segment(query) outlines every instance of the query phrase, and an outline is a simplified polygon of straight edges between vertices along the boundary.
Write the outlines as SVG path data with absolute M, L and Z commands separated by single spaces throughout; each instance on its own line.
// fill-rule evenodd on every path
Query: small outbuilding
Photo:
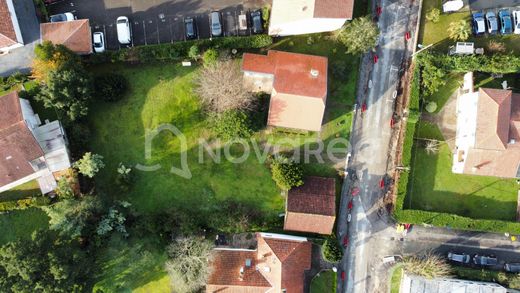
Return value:
M 74 52 L 80 55 L 84 55 L 91 54 L 93 50 L 92 43 L 92 35 L 90 25 L 88 19 L 82 19 L 80 20 L 66 21 L 62 22 L 46 23 L 40 24 L 41 38 L 42 41 L 50 41 L 54 44 L 62 44 Z

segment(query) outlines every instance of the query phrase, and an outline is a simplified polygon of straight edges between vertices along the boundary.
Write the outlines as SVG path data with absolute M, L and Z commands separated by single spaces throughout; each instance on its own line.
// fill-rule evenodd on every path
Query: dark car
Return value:
M 501 34 L 511 34 L 513 30 L 512 25 L 512 21 L 510 12 L 506 9 L 503 9 L 498 12 L 499 17 L 501 26 L 500 30 Z
M 512 273 L 519 273 L 520 271 L 520 263 L 506 263 L 504 266 L 504 270 L 507 272 Z
M 185 25 L 185 29 L 186 39 L 196 39 L 198 35 L 197 30 L 196 20 L 190 17 L 186 17 L 184 20 Z
M 450 252 L 449 254 L 448 252 L 448 258 L 450 261 L 462 264 L 467 264 L 469 263 L 471 259 L 470 255 L 462 253 L 463 254 Z
M 493 266 L 498 264 L 498 261 L 496 257 L 491 255 L 490 256 L 478 255 L 478 254 L 473 257 L 473 261 L 475 265 L 484 266 Z
M 258 34 L 263 33 L 263 29 L 262 14 L 260 10 L 258 10 L 250 13 L 250 17 L 251 21 L 252 31 L 254 34 Z
M 495 14 L 494 11 L 488 11 L 485 16 L 486 18 L 488 33 L 492 34 L 496 34 L 498 31 L 498 22 Z
M 479 12 L 472 14 L 472 21 L 473 33 L 476 35 L 484 34 L 486 29 L 486 27 L 483 13 Z
M 220 13 L 217 11 L 213 11 L 210 15 L 210 23 L 211 35 L 214 37 L 222 36 L 223 33 L 222 28 L 222 23 Z

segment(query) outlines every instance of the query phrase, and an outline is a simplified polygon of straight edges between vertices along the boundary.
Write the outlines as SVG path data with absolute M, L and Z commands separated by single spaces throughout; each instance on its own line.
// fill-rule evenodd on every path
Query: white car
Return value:
M 513 18 L 513 32 L 516 34 L 520 34 L 520 11 L 518 10 L 512 12 Z
M 67 13 L 63 13 L 50 16 L 50 22 L 59 22 L 70 21 L 75 20 L 75 16 L 70 12 L 65 12 Z
M 93 35 L 93 41 L 94 51 L 97 53 L 101 53 L 105 51 L 105 41 L 103 32 L 94 32 Z
M 129 24 L 129 19 L 125 16 L 121 16 L 117 18 L 116 23 L 117 34 L 119 43 L 125 45 L 129 45 L 132 41 L 132 33 L 130 23 Z

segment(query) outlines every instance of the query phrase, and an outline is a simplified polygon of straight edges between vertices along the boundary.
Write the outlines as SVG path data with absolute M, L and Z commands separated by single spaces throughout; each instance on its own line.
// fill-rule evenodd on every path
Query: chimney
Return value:
M 317 78 L 319 75 L 319 71 L 315 69 L 311 69 L 310 73 L 312 77 Z

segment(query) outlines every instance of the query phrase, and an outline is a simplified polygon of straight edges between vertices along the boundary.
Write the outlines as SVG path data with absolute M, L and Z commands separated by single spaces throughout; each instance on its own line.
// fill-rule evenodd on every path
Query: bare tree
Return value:
M 437 154 L 439 150 L 439 141 L 435 140 L 428 140 L 425 145 L 425 149 L 427 153 L 427 154 L 431 155 L 432 154 Z
M 254 96 L 243 87 L 243 76 L 236 61 L 230 61 L 221 61 L 208 65 L 201 69 L 195 81 L 197 86 L 195 90 L 200 97 L 204 105 L 208 111 L 216 113 L 221 113 L 228 110 L 237 109 L 249 109 L 252 103 Z
M 194 292 L 198 290 L 206 284 L 207 279 L 211 272 L 211 267 L 209 264 L 212 254 L 212 243 L 195 237 L 187 237 L 178 239 L 167 247 L 167 249 L 170 259 L 166 262 L 165 267 L 170 277 L 172 283 L 173 291 L 177 293 Z
M 451 267 L 444 259 L 437 255 L 432 253 L 433 252 L 429 252 L 421 257 L 415 256 L 408 257 L 403 260 L 404 269 L 407 273 L 422 276 L 428 278 L 448 277 L 451 273 Z

